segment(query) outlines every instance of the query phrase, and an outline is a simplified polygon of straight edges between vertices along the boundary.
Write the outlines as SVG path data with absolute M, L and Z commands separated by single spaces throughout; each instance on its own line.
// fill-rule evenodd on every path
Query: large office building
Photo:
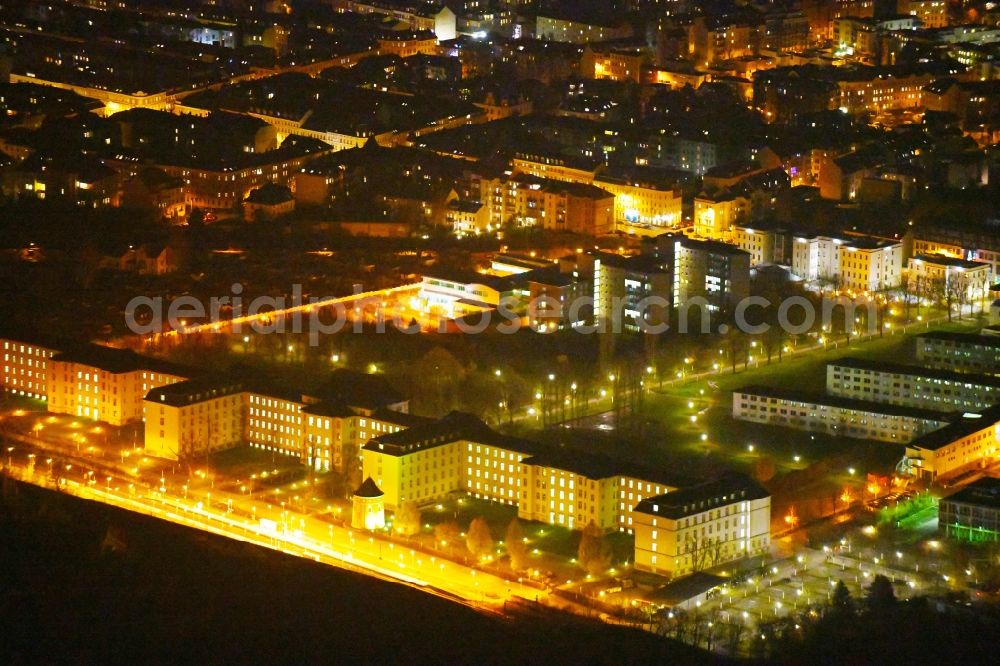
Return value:
M 928 367 L 975 373 L 996 375 L 1000 373 L 1000 336 L 993 336 L 967 333 L 935 331 L 921 334 L 916 339 L 916 357 L 919 362 Z
M 635 567 L 640 570 L 677 576 L 705 569 L 747 556 L 767 552 L 770 546 L 770 497 L 766 490 L 742 475 L 733 475 L 717 480 L 646 499 L 638 503 L 634 510 L 635 550 Z
M 977 480 L 955 493 L 940 500 L 938 525 L 941 532 L 948 537 L 974 542 L 1000 541 L 1000 479 L 986 477 Z
M 969 469 L 982 468 L 995 463 L 998 455 L 998 440 L 1000 436 L 1000 405 L 978 412 L 968 412 L 948 426 L 913 440 L 908 446 L 901 466 L 912 475 L 933 480 L 953 475 Z
M 797 391 L 758 386 L 748 386 L 733 392 L 732 414 L 735 419 L 814 432 L 819 432 L 834 436 L 889 442 L 907 443 L 915 438 L 949 425 L 949 414 L 935 411 L 822 395 L 808 395 Z
M 520 518 L 576 529 L 592 524 L 603 531 L 634 532 L 637 519 L 635 509 L 643 500 L 667 494 L 692 485 L 691 481 L 670 473 L 625 463 L 600 455 L 544 445 L 532 441 L 498 434 L 472 415 L 455 412 L 437 421 L 375 438 L 363 446 L 363 475 L 371 477 L 383 492 L 386 509 L 397 509 L 403 502 L 428 503 L 460 491 L 476 497 L 517 506 Z
M 827 393 L 833 396 L 938 411 L 973 411 L 985 409 L 1000 402 L 1000 378 L 988 375 L 972 374 L 847 357 L 827 364 Z

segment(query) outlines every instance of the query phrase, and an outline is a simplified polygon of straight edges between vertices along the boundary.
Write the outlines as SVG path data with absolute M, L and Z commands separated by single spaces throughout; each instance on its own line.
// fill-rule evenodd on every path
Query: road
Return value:
M 549 596 L 547 592 L 442 558 L 405 547 L 364 531 L 355 530 L 247 498 L 214 491 L 193 492 L 189 489 L 146 488 L 128 479 L 87 469 L 80 465 L 62 465 L 60 489 L 73 495 L 207 532 L 413 587 L 485 612 L 500 613 L 505 601 L 514 597 L 543 601 Z M 25 452 L 6 461 L 10 476 L 43 487 L 52 487 L 48 468 L 35 466 Z

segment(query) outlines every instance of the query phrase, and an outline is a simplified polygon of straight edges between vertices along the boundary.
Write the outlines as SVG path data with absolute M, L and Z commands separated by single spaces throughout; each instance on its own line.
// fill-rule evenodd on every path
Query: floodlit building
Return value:
M 985 468 L 996 463 L 998 455 L 998 440 L 1000 436 L 1000 407 L 996 406 L 978 412 L 968 412 L 948 426 L 925 435 L 912 441 L 906 448 L 905 455 L 900 465 L 902 470 L 913 475 L 934 480 L 968 470 Z
M 929 367 L 966 372 L 996 375 L 1000 373 L 1000 337 L 997 336 L 955 332 L 933 331 L 917 335 L 916 358 L 921 364 Z
M 584 456 L 576 452 L 550 451 L 533 456 L 523 462 L 522 483 L 523 488 L 517 514 L 521 519 L 538 521 L 573 529 L 581 529 L 591 524 L 602 530 L 609 531 L 618 527 L 617 508 L 619 472 L 608 459 Z
M 1000 401 L 1000 378 L 987 375 L 979 375 L 847 357 L 827 364 L 827 393 L 833 396 L 939 411 L 974 411 L 988 408 Z
M 908 265 L 907 289 L 909 293 L 924 297 L 932 297 L 958 307 L 971 306 L 987 297 L 992 273 L 991 266 L 983 262 L 971 261 L 944 255 L 925 255 L 910 257 Z
M 352 494 L 352 510 L 351 527 L 355 529 L 376 530 L 385 528 L 384 500 L 384 494 L 373 481 L 371 477 L 367 477 L 360 487 Z
M 748 477 L 734 475 L 660 496 L 648 498 L 638 503 L 633 514 L 635 534 L 635 567 L 640 570 L 675 576 L 687 574 L 751 555 L 767 552 L 770 546 L 770 495 Z
M 48 365 L 51 358 L 59 352 L 48 343 L 23 341 L 14 339 L 2 339 L 3 360 L 2 373 L 0 377 L 0 386 L 10 394 L 45 401 L 48 396 Z
M 287 456 L 302 457 L 303 431 L 303 417 L 301 412 L 307 403 L 302 394 L 290 395 L 281 395 L 277 392 L 271 391 L 264 392 L 252 390 L 247 394 L 247 441 L 251 447 Z
M 123 425 L 143 418 L 143 399 L 150 390 L 187 379 L 190 373 L 173 364 L 156 359 L 141 356 L 130 350 L 88 344 L 57 353 L 49 358 L 47 369 L 47 393 L 48 411 L 104 421 L 112 425 Z
M 903 248 L 901 242 L 862 237 L 837 238 L 824 236 L 802 237 L 794 237 L 792 245 L 792 272 L 806 281 L 825 280 L 835 283 L 844 289 L 868 292 L 891 288 L 901 285 Z
M 948 414 L 935 411 L 875 403 L 868 401 L 819 395 L 805 395 L 800 392 L 760 386 L 749 386 L 733 392 L 732 414 L 735 419 L 828 434 L 834 436 L 890 442 L 906 443 L 917 437 L 948 425 Z
M 145 400 L 145 450 L 149 455 L 174 460 L 200 456 L 238 446 L 245 441 L 245 426 L 246 392 L 242 385 L 225 380 L 207 379 L 195 379 L 159 387 L 150 391 Z

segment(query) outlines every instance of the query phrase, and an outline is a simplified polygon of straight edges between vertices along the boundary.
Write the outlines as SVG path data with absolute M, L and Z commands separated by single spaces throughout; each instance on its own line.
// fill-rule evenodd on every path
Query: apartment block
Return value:
M 948 425 L 950 415 L 943 412 L 882 404 L 860 400 L 819 395 L 805 395 L 800 392 L 760 386 L 748 386 L 733 392 L 732 414 L 735 419 L 843 437 L 889 442 L 907 443 L 915 438 Z
M 1000 401 L 1000 378 L 988 375 L 961 373 L 947 370 L 867 360 L 848 357 L 827 364 L 827 393 L 833 396 L 938 411 L 975 411 L 989 408 Z
M 1000 337 L 980 334 L 937 331 L 920 334 L 916 339 L 916 358 L 923 365 L 929 367 L 964 372 L 994 375 L 1000 374 Z

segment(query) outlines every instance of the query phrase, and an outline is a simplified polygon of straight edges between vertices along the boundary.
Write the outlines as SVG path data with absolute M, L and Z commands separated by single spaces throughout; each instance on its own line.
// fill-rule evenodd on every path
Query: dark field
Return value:
M 22 663 L 406 663 L 704 663 L 712 658 L 691 648 L 639 632 L 558 616 L 516 621 L 497 619 L 409 588 L 209 535 L 5 479 L 0 504 L 0 663 Z M 103 548 L 114 541 L 124 548 Z

